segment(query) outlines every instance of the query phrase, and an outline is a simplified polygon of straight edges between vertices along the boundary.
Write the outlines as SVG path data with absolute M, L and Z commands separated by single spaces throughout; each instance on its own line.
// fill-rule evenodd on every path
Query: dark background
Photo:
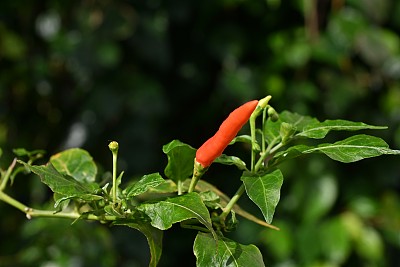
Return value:
M 392 148 L 400 148 L 400 2 L 393 0 L 334 0 L 284 1 L 276 0 L 160 1 L 27 1 L 18 0 L 0 2 L 0 146 L 3 150 L 0 165 L 5 170 L 13 159 L 12 148 L 45 149 L 48 156 L 70 147 L 81 147 L 88 150 L 105 172 L 111 170 L 111 155 L 106 145 L 111 139 L 120 142 L 120 168 L 125 171 L 124 179 L 129 180 L 151 172 L 163 172 L 167 159 L 160 148 L 175 138 L 196 147 L 213 134 L 224 117 L 234 108 L 246 101 L 272 95 L 271 103 L 279 113 L 286 109 L 323 120 L 339 118 L 389 126 L 388 130 L 370 133 L 384 138 Z M 246 244 L 253 243 L 259 247 L 268 266 L 393 266 L 400 261 L 400 184 L 399 157 L 388 156 L 347 164 L 334 162 L 320 155 L 313 155 L 283 165 L 285 180 L 273 223 L 282 228 L 280 232 L 262 228 L 242 219 L 236 232 L 229 237 Z M 147 266 L 149 254 L 145 238 L 135 230 L 84 222 L 72 224 L 69 220 L 40 219 L 28 220 L 18 211 L 0 202 L 0 266 Z M 174 227 L 165 234 L 163 255 L 159 266 L 196 265 L 192 249 L 195 232 Z M 7 191 L 18 199 L 35 207 L 44 206 L 51 196 L 37 177 L 19 176 L 12 188 Z M 237 189 L 240 174 L 226 167 L 214 166 L 207 179 L 231 195 Z M 243 198 L 242 206 L 262 216 L 255 206 Z M 330 138 L 340 138 L 348 135 L 332 134 Z

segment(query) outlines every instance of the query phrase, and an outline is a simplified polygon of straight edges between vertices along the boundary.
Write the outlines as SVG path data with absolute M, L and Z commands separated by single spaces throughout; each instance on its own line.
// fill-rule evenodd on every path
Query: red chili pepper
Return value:
M 200 164 L 205 168 L 211 165 L 211 164 L 217 157 L 221 155 L 224 150 L 237 134 L 244 124 L 246 123 L 257 106 L 259 100 L 254 100 L 246 103 L 232 111 L 229 115 L 223 122 L 220 126 L 218 131 L 199 148 L 196 153 L 196 161 Z

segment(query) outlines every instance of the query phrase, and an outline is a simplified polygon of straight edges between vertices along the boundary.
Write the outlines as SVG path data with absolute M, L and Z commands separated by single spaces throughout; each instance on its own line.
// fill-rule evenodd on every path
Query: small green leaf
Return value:
M 270 173 L 262 175 L 252 175 L 249 173 L 244 173 L 241 178 L 244 183 L 246 191 L 250 199 L 260 208 L 267 223 L 271 223 L 275 209 L 279 201 L 280 197 L 280 190 L 283 183 L 283 176 L 280 170 L 278 169 Z
M 145 235 L 150 249 L 151 261 L 150 259 L 149 267 L 156 267 L 161 257 L 162 251 L 162 245 L 163 231 L 153 227 L 150 225 L 146 223 L 138 223 L 126 222 L 120 221 L 122 222 L 117 222 L 112 225 L 122 225 L 130 227 L 135 229 L 138 230 Z
M 187 194 L 154 203 L 146 203 L 137 207 L 137 209 L 143 212 L 150 217 L 153 226 L 161 230 L 169 229 L 175 223 L 184 221 L 192 218 L 196 219 L 208 229 L 216 239 L 216 234 L 212 227 L 211 219 L 207 208 L 198 194 L 194 192 Z
M 324 138 L 329 132 L 333 130 L 338 131 L 354 131 L 368 129 L 386 129 L 386 126 L 376 126 L 370 125 L 360 122 L 355 122 L 343 120 L 326 120 L 323 122 L 316 122 L 309 124 L 300 132 L 295 136 L 299 136 L 318 139 Z
M 222 208 L 220 202 L 220 197 L 214 192 L 210 190 L 208 191 L 203 191 L 199 193 L 200 196 L 204 204 L 208 207 L 214 209 Z
M 61 152 L 54 155 L 50 158 L 50 161 L 57 170 L 59 172 L 63 174 L 68 175 L 81 182 L 94 182 L 96 177 L 97 171 L 97 167 L 92 158 L 88 152 L 82 149 L 78 148 L 73 148 Z
M 313 147 L 311 147 L 306 145 L 294 145 L 296 146 L 292 146 L 287 149 L 283 151 L 281 151 L 275 154 L 268 164 L 270 167 L 278 165 L 284 161 L 295 158 L 299 156 L 304 155 L 304 151 L 309 149 Z
M 168 163 L 164 171 L 165 175 L 169 178 L 175 182 L 182 181 L 191 176 L 193 172 L 194 161 L 196 150 L 190 146 L 185 144 L 178 140 L 174 140 L 169 143 L 163 146 L 163 152 L 167 155 L 168 159 Z
M 296 131 L 296 126 L 295 126 L 292 124 L 284 122 L 281 123 L 280 132 L 279 132 L 282 142 L 282 144 L 286 144 L 291 140 L 294 135 Z
M 56 208 L 58 213 L 60 211 L 64 208 L 68 206 L 69 202 L 70 199 L 74 199 L 78 198 L 85 201 L 94 201 L 103 199 L 103 197 L 98 195 L 92 194 L 72 194 L 67 196 L 56 193 L 54 194 L 56 195 L 54 198 L 55 201 L 54 208 Z
M 148 191 L 150 188 L 154 188 L 165 182 L 165 181 L 161 176 L 159 173 L 151 173 L 153 174 L 144 175 L 139 181 L 132 185 L 128 186 L 125 190 L 127 197 L 131 197 L 139 195 Z
M 237 136 L 228 144 L 231 145 L 232 145 L 238 142 L 244 143 L 249 145 L 253 145 L 253 149 L 257 150 L 255 151 L 259 151 L 261 150 L 259 144 L 257 142 L 253 143 L 250 135 L 239 135 L 241 136 Z
M 249 135 L 241 135 L 237 136 L 228 144 L 231 145 L 237 142 L 241 142 L 245 143 L 250 144 L 252 143 L 251 136 Z
M 21 161 L 17 161 L 39 176 L 44 184 L 48 185 L 53 192 L 64 196 L 64 200 L 77 197 L 86 200 L 91 200 L 94 198 L 98 199 L 102 197 L 95 195 L 95 194 L 99 188 L 98 184 L 94 183 L 84 183 L 80 182 L 69 176 L 59 173 L 54 167 L 51 163 L 45 166 L 30 165 Z
M 261 267 L 265 266 L 262 255 L 258 248 L 253 245 L 244 245 L 223 237 L 219 237 L 217 242 L 213 242 L 213 238 L 212 235 L 204 233 L 198 233 L 195 240 L 193 249 L 197 260 L 195 265 L 199 267 L 222 266 L 245 267 L 251 266 L 252 267 Z
M 152 220 L 151 224 L 155 227 L 161 230 L 165 230 L 168 229 L 175 223 L 194 218 L 207 227 L 212 229 L 211 223 L 211 219 L 208 211 L 206 207 L 202 201 L 200 196 L 196 192 L 187 194 L 154 203 L 146 203 L 141 205 L 136 208 L 141 211 L 142 211 L 148 215 Z
M 366 135 L 355 135 L 344 140 L 336 142 L 332 144 L 328 143 L 319 145 L 318 147 L 313 148 L 303 151 L 303 153 L 309 153 L 320 152 L 325 154 L 332 159 L 342 162 L 347 163 L 358 161 L 367 158 L 379 156 L 386 154 L 400 155 L 400 150 L 393 150 L 389 149 L 388 145 L 385 141 L 380 138 L 372 136 Z
M 271 119 L 268 119 L 265 125 L 264 132 L 265 138 L 268 144 L 276 142 L 280 139 L 281 134 L 281 127 L 282 123 L 286 123 L 291 125 L 294 130 L 301 132 L 306 127 L 310 124 L 316 123 L 320 122 L 316 119 L 308 116 L 305 116 L 287 111 L 283 111 L 283 112 L 279 114 L 279 120 L 273 123 Z
M 203 180 L 199 180 L 198 185 L 197 183 L 196 189 L 197 189 L 202 192 L 206 192 L 210 191 L 214 193 L 219 196 L 220 202 L 219 200 L 219 205 L 226 206 L 229 202 L 231 199 L 217 188 L 213 185 L 208 183 Z M 240 207 L 237 203 L 233 207 L 232 211 L 233 211 L 237 214 L 253 222 L 265 227 L 271 228 L 277 230 L 279 230 L 279 228 L 265 222 L 265 221 L 258 218 L 248 212 Z M 207 206 L 210 203 L 206 203 Z M 188 180 L 189 184 L 190 180 Z
M 153 187 L 149 187 L 148 192 L 153 193 L 160 194 L 173 193 L 177 192 L 177 185 L 171 180 L 168 179 L 156 187 L 152 188 Z
M 117 209 L 114 204 L 110 204 L 104 207 L 104 211 L 109 215 L 118 217 L 122 217 L 124 215 L 120 212 L 121 211 Z
M 265 139 L 268 144 L 276 142 L 280 139 L 280 126 L 282 122 L 279 120 L 275 122 L 274 122 L 270 119 L 268 119 L 264 127 L 264 133 Z
M 234 156 L 228 156 L 224 154 L 222 154 L 222 155 L 217 158 L 216 158 L 214 162 L 226 165 L 234 165 L 240 170 L 247 170 L 246 165 L 246 163 L 239 158 Z
M 284 111 L 280 114 L 279 115 L 280 121 L 288 123 L 296 127 L 297 131 L 303 131 L 304 128 L 311 124 L 319 122 L 318 121 L 318 120 L 309 116 L 299 115 L 301 114 L 293 113 L 288 111 Z

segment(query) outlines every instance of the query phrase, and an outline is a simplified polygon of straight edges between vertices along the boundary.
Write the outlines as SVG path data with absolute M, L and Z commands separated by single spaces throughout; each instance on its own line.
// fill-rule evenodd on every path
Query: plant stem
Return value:
M 113 175 L 112 173 L 113 181 L 113 202 L 116 203 L 117 193 L 117 184 L 116 180 L 117 174 L 117 155 L 113 153 Z
M 266 150 L 261 156 L 255 166 L 255 172 L 257 172 L 260 168 L 264 161 L 267 156 L 272 154 L 279 150 L 283 145 L 281 141 L 279 144 L 272 148 L 272 146 L 274 143 L 275 142 L 271 142 L 270 146 L 269 144 Z
M 113 203 L 116 203 L 117 201 L 117 186 L 118 188 L 117 181 L 117 164 L 118 150 L 119 146 L 117 142 L 113 141 L 109 143 L 109 149 L 111 150 L 113 157 L 113 171 L 112 175 L 113 183 L 112 191 L 113 199 Z
M 202 176 L 207 170 L 209 168 L 204 168 L 201 164 L 196 161 L 196 159 L 195 158 L 194 164 L 193 175 L 191 179 L 191 182 L 189 187 L 188 192 L 189 193 L 193 192 L 195 188 L 197 183 Z
M 251 152 L 251 170 L 253 170 L 255 166 L 255 158 L 256 154 L 255 152 L 256 136 L 256 128 L 255 124 L 256 116 L 254 111 L 250 118 L 250 122 L 251 140 L 252 145 Z
M 189 186 L 188 193 L 189 193 L 193 192 L 197 184 L 197 183 L 201 177 L 202 176 L 197 175 L 194 173 L 192 177 L 191 182 Z
M 29 220 L 33 217 L 44 217 L 59 218 L 78 219 L 82 217 L 88 220 L 107 221 L 113 221 L 117 219 L 116 216 L 98 216 L 91 214 L 85 215 L 75 212 L 59 212 L 44 210 L 33 209 L 18 201 L 0 190 L 0 200 L 1 200 L 16 208 L 26 214 L 26 216 Z
M 267 108 L 263 109 L 262 120 L 261 136 L 262 146 L 262 153 L 265 153 L 265 148 L 266 150 L 265 145 L 266 141 L 265 140 L 265 131 L 267 118 L 266 117 L 267 109 L 265 109 Z
M 3 191 L 5 188 L 12 172 L 12 171 L 14 168 L 17 161 L 17 160 L 15 157 L 11 164 L 7 170 L 7 171 L 3 177 L 2 176 L 3 180 L 2 178 L 0 186 L 0 191 Z
M 75 212 L 60 212 L 56 213 L 53 211 L 42 210 L 32 209 L 27 209 L 26 214 L 28 219 L 32 218 L 33 217 L 46 217 L 57 218 L 76 219 L 83 218 L 87 220 L 104 221 L 114 221 L 118 218 L 115 216 L 109 216 L 111 215 L 103 216 L 98 216 L 91 214 L 83 215 L 79 213 Z
M 183 184 L 182 180 L 178 180 L 177 184 L 178 194 L 178 195 L 182 195 L 182 192 Z
M 234 206 L 240 198 L 245 191 L 245 187 L 243 183 L 239 188 L 235 194 L 228 203 L 224 209 L 224 210 L 220 215 L 220 217 L 221 221 L 225 220 L 225 219 L 231 211 Z
M 27 206 L 11 197 L 2 191 L 0 191 L 0 200 L 1 200 L 7 203 L 21 211 L 25 213 L 28 208 Z

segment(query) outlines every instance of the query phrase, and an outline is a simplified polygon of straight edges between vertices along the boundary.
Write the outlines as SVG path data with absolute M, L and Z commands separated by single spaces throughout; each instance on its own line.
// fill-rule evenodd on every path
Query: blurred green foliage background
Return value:
M 176 138 L 196 148 L 215 131 L 222 120 L 232 109 L 247 100 L 261 98 L 270 93 L 273 97 L 271 103 L 279 113 L 285 109 L 321 119 L 344 119 L 389 126 L 389 130 L 373 133 L 383 138 L 395 149 L 400 147 L 400 2 L 395 0 L 271 0 L 163 1 L 159 0 L 137 1 L 86 0 L 82 1 L 0 1 L 0 147 L 4 150 L 0 163 L 4 170 L 13 159 L 12 148 L 45 149 L 49 156 L 69 147 L 81 147 L 89 151 L 105 172 L 111 170 L 111 155 L 107 147 L 109 139 L 120 142 L 120 168 L 125 171 L 124 180 L 130 180 L 152 172 L 163 172 L 167 160 L 161 149 L 164 144 Z M 322 156 L 313 155 L 285 164 L 283 171 L 285 179 L 274 222 L 282 231 L 276 232 L 243 220 L 231 237 L 243 243 L 254 243 L 260 248 L 267 266 L 395 266 L 400 260 L 400 180 L 399 158 L 387 156 L 347 165 L 334 162 Z M 0 202 L 0 266 L 147 266 L 149 254 L 145 238 L 135 230 L 92 223 L 50 219 L 28 220 L 16 210 Z M 175 227 L 166 233 L 161 266 L 195 266 L 192 248 L 195 233 Z M 19 176 L 8 193 L 31 206 L 45 206 L 51 195 L 36 177 Z M 207 180 L 231 195 L 239 184 L 239 172 L 214 164 Z M 256 207 L 245 199 L 240 204 L 246 209 L 260 215 Z M 238 147 L 226 152 L 247 154 Z M 344 137 L 332 134 L 332 138 Z

